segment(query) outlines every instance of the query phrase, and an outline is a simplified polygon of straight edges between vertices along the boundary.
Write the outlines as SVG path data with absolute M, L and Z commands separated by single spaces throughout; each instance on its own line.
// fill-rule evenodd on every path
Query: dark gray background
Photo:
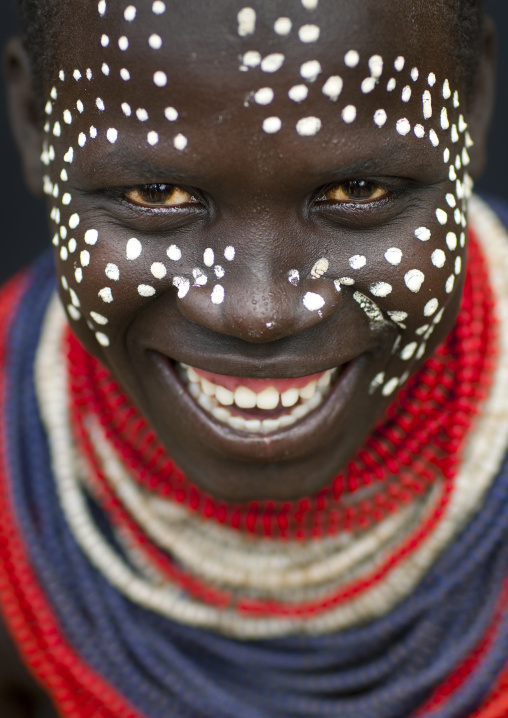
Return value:
M 43 200 L 32 197 L 24 187 L 16 151 L 10 136 L 7 119 L 2 84 L 0 108 L 0 197 L 2 236 L 2 251 L 0 263 L 0 283 L 28 262 L 49 243 Z M 508 199 L 508 140 L 507 136 L 508 114 L 508 0 L 486 0 L 488 10 L 497 22 L 499 41 L 499 55 L 497 104 L 489 144 L 489 164 L 484 177 L 477 185 L 478 191 Z M 16 33 L 17 25 L 15 0 L 0 0 L 2 7 L 2 21 L 0 25 L 0 42 L 2 46 L 9 36 Z M 96 0 L 83 0 L 87 2 Z

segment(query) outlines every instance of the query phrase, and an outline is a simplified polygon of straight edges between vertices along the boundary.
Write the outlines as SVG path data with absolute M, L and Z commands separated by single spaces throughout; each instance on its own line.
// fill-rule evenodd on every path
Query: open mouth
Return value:
M 333 382 L 338 377 L 339 369 L 333 369 L 303 377 L 283 379 L 258 379 L 221 375 L 194 368 L 185 364 L 177 363 L 178 372 L 190 394 L 203 410 L 220 422 L 238 431 L 258 433 L 271 433 L 296 423 L 318 407 L 325 399 Z

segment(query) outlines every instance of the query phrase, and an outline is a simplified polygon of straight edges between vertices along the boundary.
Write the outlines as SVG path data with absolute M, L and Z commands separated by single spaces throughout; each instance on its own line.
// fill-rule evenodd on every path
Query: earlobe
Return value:
M 4 72 L 7 90 L 7 99 L 10 122 L 15 141 L 21 156 L 25 180 L 30 190 L 37 195 L 41 195 L 43 183 L 43 167 L 41 159 L 42 125 L 36 97 L 30 63 L 20 37 L 14 37 L 9 40 L 4 51 Z
M 497 50 L 497 42 L 495 26 L 492 18 L 486 17 L 483 41 L 480 62 L 469 101 L 468 118 L 470 133 L 475 143 L 470 152 L 471 160 L 469 171 L 472 177 L 476 179 L 482 174 L 485 167 L 487 156 L 487 136 L 494 108 Z

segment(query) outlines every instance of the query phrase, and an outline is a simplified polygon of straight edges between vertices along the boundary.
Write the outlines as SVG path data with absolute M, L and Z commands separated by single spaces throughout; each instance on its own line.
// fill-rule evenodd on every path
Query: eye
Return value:
M 340 202 L 370 202 L 383 199 L 389 196 L 390 192 L 385 188 L 373 181 L 365 180 L 348 180 L 332 187 L 326 191 L 324 195 L 325 199 Z
M 137 187 L 124 193 L 124 197 L 127 201 L 135 205 L 147 207 L 175 207 L 195 203 L 199 200 L 195 197 L 185 190 L 177 186 L 167 184 L 155 183 Z

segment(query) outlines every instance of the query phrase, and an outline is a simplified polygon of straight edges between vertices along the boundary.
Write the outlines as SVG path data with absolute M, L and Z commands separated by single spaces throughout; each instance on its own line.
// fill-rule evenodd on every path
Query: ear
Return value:
M 486 148 L 488 131 L 490 124 L 494 107 L 497 53 L 497 42 L 495 26 L 492 18 L 486 17 L 481 58 L 469 101 L 468 116 L 469 129 L 471 136 L 475 143 L 470 152 L 471 160 L 469 171 L 473 179 L 477 179 L 482 173 L 485 167 L 487 155 Z
M 42 136 L 42 123 L 35 93 L 33 77 L 28 57 L 19 37 L 9 39 L 4 52 L 4 72 L 7 90 L 7 99 L 10 123 L 16 144 L 20 153 L 26 183 L 31 191 L 38 196 L 42 194 L 44 168 L 41 160 Z

